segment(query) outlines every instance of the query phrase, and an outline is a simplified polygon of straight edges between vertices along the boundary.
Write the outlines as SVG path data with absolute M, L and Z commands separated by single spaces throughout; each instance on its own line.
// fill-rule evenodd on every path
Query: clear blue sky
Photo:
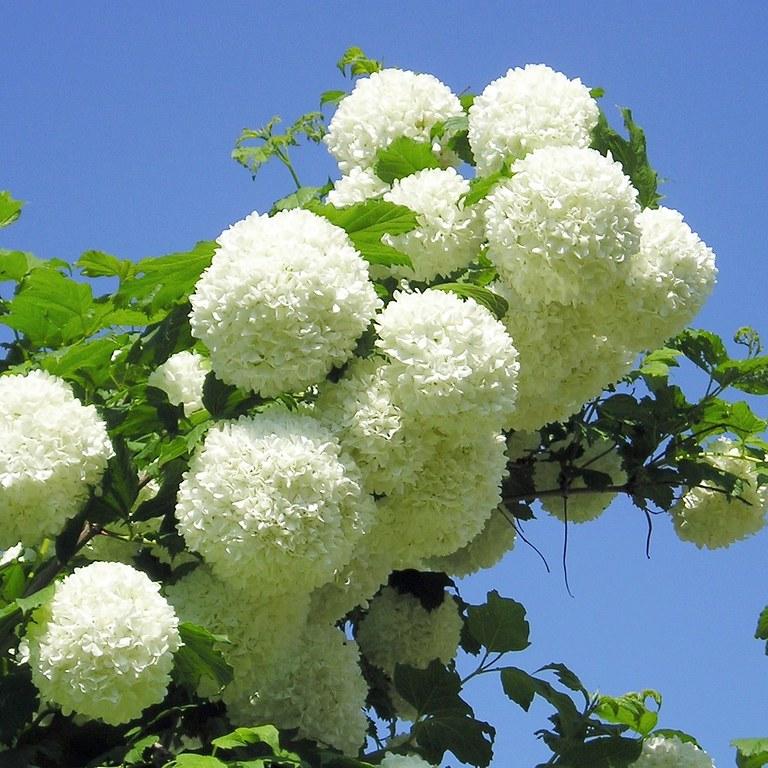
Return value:
M 768 335 L 764 298 L 768 277 L 765 206 L 768 200 L 765 133 L 768 122 L 768 4 L 752 0 L 726 7 L 725 2 L 623 2 L 603 3 L 479 2 L 299 3 L 232 2 L 96 3 L 7 3 L 0 28 L 0 185 L 28 203 L 21 221 L 1 235 L 0 244 L 72 260 L 91 247 L 132 259 L 186 248 L 290 191 L 290 178 L 277 167 L 252 180 L 227 157 L 240 128 L 264 124 L 275 112 L 291 119 L 316 106 L 321 90 L 346 87 L 333 65 L 347 45 L 357 44 L 389 65 L 434 73 L 456 90 L 479 89 L 511 67 L 539 61 L 607 91 L 602 106 L 629 105 L 648 134 L 651 160 L 665 178 L 665 204 L 678 209 L 719 255 L 720 283 L 698 323 L 727 336 L 746 323 Z M 533 633 L 533 647 L 512 662 L 530 670 L 553 660 L 569 663 L 589 687 L 613 694 L 654 686 L 665 694 L 661 725 L 694 732 L 722 767 L 732 763 L 731 737 L 768 734 L 768 660 L 752 635 L 758 613 L 768 600 L 765 533 L 726 551 L 706 554 L 678 541 L 664 519 L 656 522 L 651 561 L 644 557 L 645 521 L 628 503 L 618 503 L 596 524 L 571 529 L 569 567 L 574 599 L 567 596 L 559 566 L 562 528 L 542 519 L 526 529 L 554 567 L 548 576 L 534 552 L 520 545 L 499 568 L 466 584 L 465 597 L 478 600 L 491 586 L 527 605 Z M 495 766 L 531 766 L 544 755 L 531 732 L 545 725 L 546 709 L 523 715 L 499 694 L 496 681 L 469 689 L 479 714 L 500 726 Z M 306 183 L 322 182 L 334 165 L 318 152 L 296 157 Z

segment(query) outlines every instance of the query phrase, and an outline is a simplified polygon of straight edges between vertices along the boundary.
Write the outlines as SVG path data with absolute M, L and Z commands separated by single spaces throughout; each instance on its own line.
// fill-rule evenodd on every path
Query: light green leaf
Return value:
M 398 179 L 408 176 L 420 170 L 438 168 L 440 164 L 432 151 L 430 144 L 404 137 L 397 138 L 386 148 L 378 152 L 374 169 L 377 176 L 387 183 L 391 183 Z
M 83 253 L 75 264 L 86 277 L 118 277 L 121 281 L 134 275 L 137 269 L 137 264 L 129 260 L 122 260 L 110 254 L 95 250 L 91 250 Z
M 476 177 L 470 181 L 470 191 L 464 196 L 463 201 L 465 207 L 475 204 L 489 195 L 500 181 L 511 178 L 513 175 L 506 167 L 499 171 L 482 177 Z
M 347 92 L 343 90 L 328 90 L 321 93 L 320 100 L 320 105 L 323 106 L 326 104 L 337 105 L 347 94 Z
M 505 316 L 508 310 L 508 302 L 501 296 L 487 288 L 477 285 L 469 283 L 444 283 L 432 286 L 434 289 L 453 293 L 464 298 L 469 298 L 485 307 L 499 320 Z
M 174 768 L 228 768 L 227 764 L 215 757 L 187 753 L 178 755 L 173 762 L 168 765 Z
M 708 331 L 696 329 L 686 329 L 669 343 L 678 349 L 692 362 L 706 372 L 710 373 L 719 365 L 728 361 L 728 356 L 725 346 L 720 338 L 715 334 Z
M 319 200 L 334 186 L 330 183 L 320 187 L 302 187 L 295 192 L 280 199 L 275 202 L 270 212 L 272 215 L 280 211 L 305 207 L 311 200 Z
M 347 48 L 342 56 L 338 61 L 336 66 L 345 77 L 354 77 L 368 75 L 381 70 L 383 66 L 382 62 L 368 58 L 361 48 L 356 46 L 352 46 Z
M 721 384 L 733 387 L 741 391 L 756 395 L 768 395 L 768 356 L 760 356 L 742 360 L 728 360 L 716 366 L 713 373 L 715 379 Z
M 468 607 L 468 628 L 473 637 L 488 650 L 494 652 L 521 651 L 529 646 L 529 625 L 525 618 L 525 608 L 513 599 L 501 597 L 495 589 L 487 594 L 486 604 Z
M 641 692 L 631 692 L 618 697 L 600 696 L 597 707 L 595 711 L 597 715 L 608 722 L 626 725 L 641 735 L 646 736 L 655 728 L 658 721 L 658 712 L 661 706 L 662 699 L 659 693 L 653 690 L 645 690 Z M 649 709 L 646 703 L 649 699 L 656 705 L 654 710 Z
M 222 749 L 231 749 L 258 743 L 263 743 L 270 747 L 274 755 L 281 751 L 279 736 L 279 732 L 273 725 L 264 725 L 256 727 L 240 727 L 229 733 L 212 740 L 212 745 Z
M 0 281 L 12 280 L 18 282 L 33 268 L 43 263 L 30 253 L 21 251 L 14 250 L 0 249 Z
M 6 191 L 0 191 L 0 228 L 7 227 L 19 218 L 24 202 L 14 199 L 10 193 Z
M 737 768 L 760 768 L 768 763 L 768 738 L 748 738 L 746 739 L 735 739 L 730 742 L 731 746 L 735 747 L 737 750 L 736 762 Z

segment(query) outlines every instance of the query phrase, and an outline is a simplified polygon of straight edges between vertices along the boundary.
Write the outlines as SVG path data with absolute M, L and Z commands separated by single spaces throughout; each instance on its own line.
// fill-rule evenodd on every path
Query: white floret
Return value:
M 704 480 L 701 487 L 691 488 L 670 510 L 676 533 L 682 540 L 694 543 L 697 547 L 713 549 L 727 547 L 760 531 L 766 525 L 766 507 L 768 503 L 768 487 L 759 485 L 754 461 L 744 454 L 738 444 L 726 438 L 720 438 L 707 449 L 704 459 L 715 467 L 733 474 L 741 479 L 741 484 L 736 490 L 736 497 L 732 498 L 712 481 Z
M 83 406 L 64 381 L 43 371 L 37 370 L 24 375 L 0 376 L 0 548 L 14 547 L 20 540 L 29 547 L 59 533 L 67 520 L 77 514 L 87 500 L 92 487 L 98 484 L 114 452 L 104 424 L 93 405 Z
M 371 170 L 354 167 L 345 175 L 334 183 L 333 189 L 328 193 L 327 202 L 337 207 L 343 207 L 355 204 L 381 195 L 390 189 L 390 185 L 383 181 Z
M 210 361 L 198 353 L 187 351 L 182 351 L 173 355 L 150 374 L 147 381 L 149 385 L 163 390 L 166 394 L 170 403 L 176 405 L 183 405 L 185 413 L 189 414 L 203 409 L 203 388 L 206 375 L 211 369 Z
M 463 300 L 453 294 L 427 288 L 423 293 L 395 292 L 395 298 L 377 318 L 378 348 L 388 356 L 390 362 L 386 375 L 392 383 L 395 401 L 405 412 L 415 414 L 426 420 L 442 418 L 445 427 L 460 431 L 477 429 L 478 421 L 497 429 L 508 422 L 516 406 L 518 369 L 517 352 L 503 326 L 488 310 L 471 299 Z
M 417 213 L 418 228 L 403 234 L 384 237 L 384 242 L 409 256 L 413 267 L 393 267 L 390 271 L 393 276 L 428 282 L 439 276 L 445 276 L 467 265 L 477 257 L 483 238 L 483 225 L 475 207 L 464 208 L 462 198 L 469 192 L 470 184 L 452 168 L 421 170 L 394 182 L 391 190 L 383 195 L 385 200 L 408 208 Z
M 640 212 L 636 191 L 619 164 L 589 148 L 544 147 L 515 162 L 513 178 L 498 184 L 487 198 L 486 227 L 490 257 L 497 266 L 501 278 L 527 302 L 535 305 L 553 302 L 588 305 L 598 302 L 628 275 L 630 259 L 639 251 L 640 235 L 636 220 Z
M 358 80 L 352 92 L 342 100 L 331 121 L 324 141 L 344 174 L 349 173 L 354 167 L 371 168 L 374 164 L 378 151 L 385 148 L 397 138 L 404 137 L 426 142 L 430 141 L 430 130 L 438 122 L 464 114 L 459 100 L 449 88 L 432 75 L 394 69 L 386 69 Z
M 36 611 L 21 645 L 21 658 L 31 666 L 33 681 L 44 700 L 60 706 L 64 714 L 77 713 L 115 725 L 127 722 L 139 716 L 146 707 L 161 702 L 165 696 L 173 663 L 173 653 L 182 645 L 177 628 L 178 620 L 172 608 L 159 593 L 159 587 L 143 573 L 121 563 L 98 562 L 78 569 L 58 584 L 52 601 Z
M 478 175 L 486 175 L 500 170 L 503 163 L 518 159 L 541 147 L 554 146 L 588 147 L 591 140 L 591 132 L 598 122 L 599 108 L 587 89 L 579 79 L 570 80 L 563 74 L 541 64 L 529 65 L 522 68 L 511 69 L 502 77 L 489 84 L 475 100 L 469 111 L 469 140 L 476 163 Z
M 321 217 L 304 210 L 282 211 L 271 218 L 254 213 L 225 231 L 217 240 L 219 246 L 208 269 L 204 271 L 190 300 L 192 307 L 190 318 L 193 336 L 202 340 L 209 350 L 213 369 L 220 380 L 268 397 L 304 389 L 321 381 L 333 366 L 342 365 L 352 354 L 358 338 L 367 327 L 380 304 L 369 278 L 367 265 L 344 232 Z
M 201 448 L 196 452 L 179 490 L 176 511 L 179 529 L 190 549 L 201 554 L 219 577 L 227 581 L 247 581 L 258 585 L 264 594 L 294 592 L 300 584 L 307 592 L 332 578 L 334 571 L 350 559 L 358 539 L 369 525 L 373 514 L 373 500 L 362 490 L 359 472 L 351 459 L 344 455 L 334 435 L 312 417 L 276 409 L 218 425 L 209 431 Z
M 635 768 L 715 768 L 714 762 L 706 752 L 690 742 L 685 742 L 673 737 L 651 736 L 644 739 L 641 753 L 637 760 L 631 764 Z

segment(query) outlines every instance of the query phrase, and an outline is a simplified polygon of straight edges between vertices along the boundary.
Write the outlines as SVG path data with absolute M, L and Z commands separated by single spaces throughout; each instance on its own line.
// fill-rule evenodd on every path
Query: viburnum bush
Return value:
M 733 359 L 717 335 L 688 327 L 715 283 L 714 254 L 677 212 L 662 207 L 642 131 L 624 109 L 626 137 L 612 128 L 597 102 L 603 93 L 540 64 L 510 70 L 477 95 L 457 95 L 432 75 L 391 69 L 350 48 L 338 64 L 354 87 L 322 94 L 320 108 L 278 133 L 276 119 L 239 137 L 232 156 L 254 175 L 270 158 L 285 164 L 298 189 L 188 251 L 133 262 L 90 250 L 73 265 L 0 250 L 0 279 L 11 285 L 0 313 L 6 331 L 0 381 L 0 764 L 4 767 L 264 768 L 268 766 L 430 768 L 450 753 L 464 765 L 490 765 L 495 729 L 476 717 L 462 690 L 477 675 L 497 675 L 505 695 L 526 711 L 537 696 L 555 708 L 548 728 L 536 732 L 552 752 L 551 765 L 590 768 L 713 765 L 692 736 L 657 726 L 661 696 L 650 690 L 613 697 L 594 694 L 562 663 L 527 672 L 510 659 L 530 644 L 524 606 L 494 590 L 480 606 L 463 601 L 457 579 L 495 565 L 515 544 L 519 522 L 547 513 L 568 524 L 592 521 L 619 495 L 647 516 L 668 513 L 681 540 L 706 548 L 726 547 L 764 527 L 768 498 L 766 422 L 731 394 L 768 395 L 768 360 L 751 328 L 736 332 L 744 354 Z M 324 144 L 339 164 L 340 178 L 323 186 L 300 186 L 290 153 L 301 141 Z M 692 397 L 671 380 L 676 367 L 685 360 L 702 373 L 702 392 Z M 740 766 L 768 764 L 768 741 L 738 741 Z M 0 225 L 12 224 L 22 204 L 0 192 Z M 115 288 L 95 297 L 90 279 L 107 277 Z M 456 654 L 476 659 L 474 671 L 461 678 Z M 768 639 L 768 612 L 764 612 L 756 636 Z

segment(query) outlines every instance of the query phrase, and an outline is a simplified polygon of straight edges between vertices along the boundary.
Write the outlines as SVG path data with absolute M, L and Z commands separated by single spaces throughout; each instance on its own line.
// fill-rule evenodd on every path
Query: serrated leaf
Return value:
M 725 346 L 719 336 L 711 332 L 697 329 L 686 329 L 669 343 L 678 349 L 692 362 L 706 372 L 710 373 L 719 365 L 728 361 L 728 356 Z
M 192 690 L 196 690 L 202 677 L 210 677 L 221 689 L 233 679 L 233 670 L 231 666 L 224 658 L 220 650 L 215 647 L 217 644 L 229 642 L 225 636 L 215 635 L 199 625 L 184 622 L 179 625 L 179 632 L 183 645 L 175 654 L 175 672 L 180 683 L 186 686 Z
M 481 177 L 477 177 L 469 181 L 470 187 L 469 191 L 463 198 L 463 203 L 465 207 L 475 204 L 488 196 L 499 182 L 510 178 L 514 175 L 505 167 L 500 171 Z
M 227 764 L 215 757 L 187 753 L 178 755 L 170 765 L 174 768 L 228 768 Z
M 405 137 L 397 138 L 387 147 L 377 153 L 374 169 L 377 176 L 383 181 L 390 184 L 397 180 L 408 176 L 423 169 L 433 169 L 441 167 L 433 152 L 430 144 Z
M 431 286 L 434 289 L 453 293 L 464 298 L 469 298 L 480 304 L 490 311 L 497 319 L 501 320 L 506 314 L 508 310 L 508 302 L 501 296 L 487 288 L 470 283 L 444 283 Z
M 122 260 L 110 254 L 95 250 L 91 250 L 83 253 L 77 261 L 75 265 L 83 274 L 89 277 L 116 277 L 122 280 L 135 274 L 137 267 L 136 263 L 129 260 Z
M 70 381 L 77 381 L 81 383 L 88 383 L 96 387 L 103 386 L 110 378 L 110 362 L 115 351 L 121 347 L 124 340 L 117 336 L 106 336 L 59 349 L 43 358 L 41 362 L 41 367 L 50 373 Z
M 8 191 L 0 191 L 0 228 L 7 227 L 18 219 L 21 214 L 21 211 L 24 204 L 22 201 L 14 199 Z
M 337 105 L 347 94 L 347 92 L 343 90 L 328 90 L 321 93 L 320 100 L 320 105 L 323 106 L 326 104 Z
M 33 266 L 42 263 L 30 254 L 26 252 L 15 250 L 0 249 L 0 281 L 14 281 L 19 282 Z
M 768 738 L 748 738 L 744 739 L 734 739 L 729 744 L 737 749 L 736 764 L 738 768 L 760 768 L 768 763 Z
M 320 187 L 301 187 L 295 192 L 277 200 L 273 205 L 270 214 L 276 213 L 280 211 L 304 207 L 308 203 L 313 200 L 319 200 L 332 189 L 333 185 L 330 183 Z
M 600 696 L 598 702 L 595 713 L 604 720 L 625 725 L 643 736 L 647 736 L 655 728 L 658 721 L 658 714 L 661 704 L 661 697 L 658 692 L 651 690 L 645 690 L 641 692 L 631 692 L 618 697 Z M 650 710 L 646 704 L 649 698 L 656 706 L 655 710 Z
M 417 669 L 406 665 L 396 664 L 393 682 L 398 693 L 407 701 L 416 708 L 420 715 L 427 714 L 441 716 L 449 712 L 462 715 L 471 714 L 471 708 L 459 696 L 461 681 L 456 673 L 447 669 L 437 660 L 433 660 L 426 669 Z
M 720 384 L 733 387 L 741 391 L 756 395 L 763 395 L 768 394 L 768 356 L 761 356 L 743 360 L 728 360 L 714 367 L 713 376 Z
M 493 744 L 495 736 L 495 729 L 487 723 L 470 717 L 457 714 L 431 718 L 417 722 L 413 729 L 413 733 L 421 750 L 430 763 L 439 764 L 446 752 L 451 752 L 461 762 L 482 768 L 489 765 L 493 755 Z
M 336 65 L 341 72 L 343 76 L 356 77 L 370 74 L 379 71 L 383 68 L 382 62 L 369 58 L 359 46 L 352 46 L 347 48 L 342 56 L 338 61 Z
M 513 599 L 501 597 L 496 590 L 487 593 L 487 602 L 482 605 L 469 607 L 467 612 L 469 632 L 489 651 L 496 652 L 521 651 L 529 646 L 529 625 L 525 618 L 525 607 Z
M 571 690 L 581 693 L 588 697 L 587 691 L 576 674 L 564 664 L 560 663 L 550 663 L 539 668 L 536 672 L 547 671 L 553 671 L 560 683 Z
M 256 727 L 240 727 L 229 733 L 212 740 L 211 744 L 221 749 L 231 749 L 259 743 L 264 743 L 272 750 L 273 754 L 278 754 L 281 750 L 279 735 L 279 731 L 272 725 L 265 725 Z

